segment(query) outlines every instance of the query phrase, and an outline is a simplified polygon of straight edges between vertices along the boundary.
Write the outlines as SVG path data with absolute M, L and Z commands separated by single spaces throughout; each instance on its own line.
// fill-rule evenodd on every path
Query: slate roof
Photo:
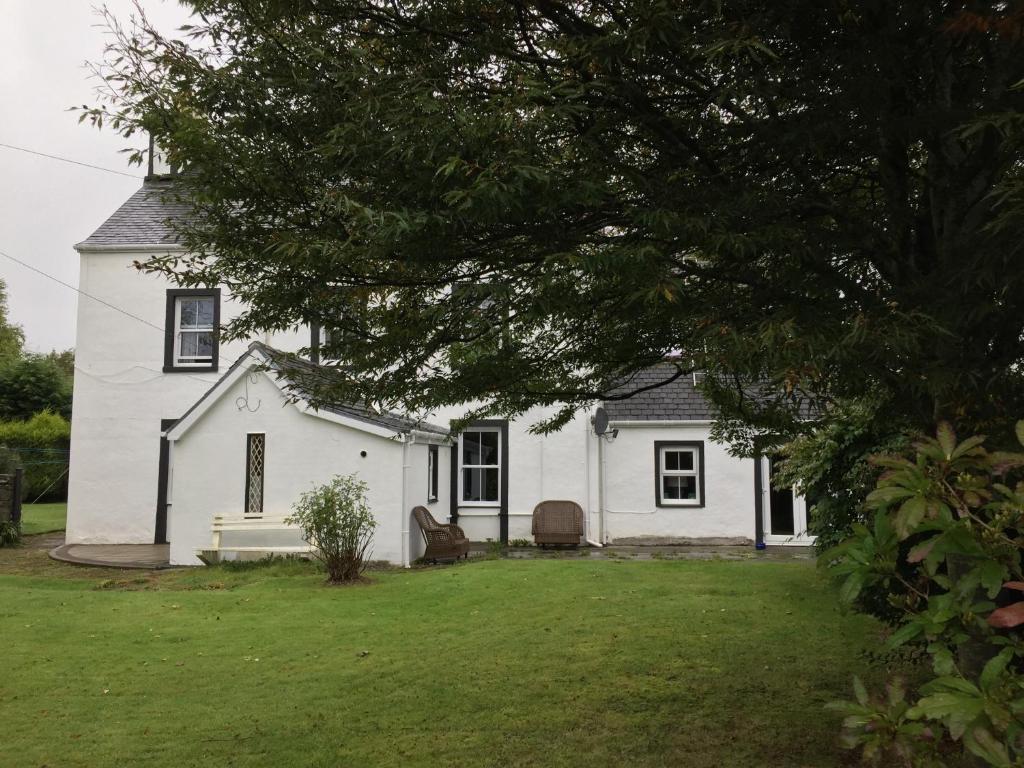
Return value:
M 709 421 L 716 418 L 717 413 L 695 387 L 693 374 L 688 373 L 680 376 L 672 382 L 659 387 L 641 392 L 627 399 L 606 401 L 603 405 L 609 418 L 613 421 Z M 666 381 L 675 373 L 676 367 L 670 363 L 662 363 L 643 370 L 635 374 L 614 391 L 624 393 Z
M 171 191 L 173 182 L 155 179 L 145 181 L 143 185 L 94 232 L 77 246 L 93 247 L 143 245 L 176 245 L 176 238 L 167 220 L 180 219 L 188 213 L 189 207 L 186 203 L 162 199 Z
M 317 409 L 401 432 L 415 430 L 449 436 L 449 429 L 423 421 L 412 419 L 397 413 L 376 411 L 364 405 L 316 402 L 309 394 L 308 388 L 318 380 L 327 383 L 341 375 L 337 370 L 273 348 L 261 342 L 253 342 L 248 349 L 264 354 L 268 361 L 268 366 L 277 376 L 287 380 L 286 388 L 295 395 Z

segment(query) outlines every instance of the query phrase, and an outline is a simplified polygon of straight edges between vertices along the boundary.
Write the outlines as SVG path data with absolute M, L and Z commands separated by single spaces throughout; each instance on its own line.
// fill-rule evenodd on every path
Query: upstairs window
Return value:
M 655 441 L 656 474 L 656 506 L 704 506 L 703 442 L 698 441 L 686 442 L 673 442 Z
M 165 372 L 205 370 L 203 371 L 217 371 L 218 360 L 219 290 L 169 290 L 167 297 L 165 352 Z
M 499 506 L 501 496 L 501 430 L 496 427 L 473 427 L 463 432 L 459 437 L 460 496 L 463 503 L 481 506 Z

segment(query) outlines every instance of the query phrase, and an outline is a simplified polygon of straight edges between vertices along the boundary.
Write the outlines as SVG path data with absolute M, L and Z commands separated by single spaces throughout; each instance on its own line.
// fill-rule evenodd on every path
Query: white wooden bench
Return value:
M 234 518 L 215 516 L 211 524 L 212 540 L 210 548 L 199 548 L 195 550 L 196 557 L 208 565 L 219 563 L 223 552 L 245 553 L 292 554 L 302 555 L 311 553 L 313 549 L 309 544 L 290 546 L 259 545 L 255 546 L 226 546 L 222 544 L 222 534 L 233 532 L 300 531 L 298 526 L 286 522 L 286 518 Z

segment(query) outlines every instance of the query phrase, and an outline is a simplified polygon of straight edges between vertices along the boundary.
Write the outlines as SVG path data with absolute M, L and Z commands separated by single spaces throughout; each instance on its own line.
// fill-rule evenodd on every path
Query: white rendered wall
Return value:
M 246 351 L 246 341 L 220 345 L 218 372 L 163 374 L 166 290 L 174 286 L 159 277 L 141 274 L 131 266 L 133 261 L 149 259 L 153 252 L 81 253 L 80 289 L 142 319 L 135 319 L 83 296 L 78 303 L 76 355 L 67 528 L 68 543 L 152 543 L 154 535 L 161 419 L 177 419 Z M 290 332 L 262 339 L 273 346 L 290 351 L 308 344 L 308 333 Z M 238 307 L 222 291 L 221 318 L 223 323 L 238 313 Z
M 531 539 L 532 510 L 541 500 L 562 499 L 576 501 L 586 510 L 596 511 L 596 478 L 593 465 L 596 455 L 590 430 L 590 412 L 582 412 L 559 431 L 546 435 L 536 435 L 529 432 L 531 425 L 554 413 L 554 409 L 537 408 L 509 424 L 509 450 L 505 460 L 508 466 L 509 539 Z M 496 540 L 500 537 L 498 507 L 460 504 L 458 508 L 458 523 L 472 541 Z M 447 425 L 448 420 L 460 417 L 465 411 L 452 407 L 430 418 L 436 424 Z M 588 493 L 588 450 L 591 455 L 590 488 Z M 449 515 L 450 508 L 446 505 L 443 509 L 445 515 Z
M 212 516 L 242 517 L 245 492 L 246 434 L 262 432 L 266 437 L 264 516 L 285 518 L 302 492 L 337 475 L 355 473 L 369 485 L 368 500 L 377 521 L 371 559 L 403 563 L 403 531 L 409 531 L 406 521 L 412 507 L 426 502 L 426 445 L 413 445 L 408 448 L 409 468 L 406 492 L 403 496 L 403 442 L 337 424 L 302 412 L 288 402 L 266 373 L 247 375 L 228 391 L 172 447 L 172 477 L 168 528 L 172 564 L 199 564 L 194 549 L 210 547 Z M 296 534 L 281 532 L 271 541 L 268 534 L 236 533 L 225 545 L 281 544 L 292 545 L 300 543 Z M 239 408 L 236 401 L 244 396 L 249 406 Z
M 730 457 L 726 445 L 710 441 L 709 427 L 702 425 L 673 426 L 619 426 L 619 436 L 605 444 L 606 538 L 611 542 L 623 539 L 716 538 L 721 537 L 755 539 L 754 460 Z M 655 441 L 704 441 L 705 507 L 657 507 L 655 497 Z

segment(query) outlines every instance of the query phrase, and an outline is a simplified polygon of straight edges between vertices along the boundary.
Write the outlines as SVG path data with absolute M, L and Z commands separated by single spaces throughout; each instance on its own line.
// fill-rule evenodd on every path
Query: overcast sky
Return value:
M 72 246 L 84 239 L 141 185 L 142 169 L 128 166 L 126 156 L 118 152 L 127 142 L 108 129 L 99 130 L 77 122 L 77 114 L 67 111 L 70 106 L 95 103 L 94 85 L 83 63 L 102 59 L 105 36 L 93 9 L 100 4 L 81 0 L 0 0 L 0 144 L 7 144 L 138 175 L 130 178 L 27 154 L 0 146 L 0 251 L 75 286 L 78 281 L 78 257 Z M 0 276 L 7 282 L 12 320 L 24 328 L 28 348 L 37 351 L 71 348 L 75 343 L 75 316 L 78 298 L 77 293 L 0 256 Z M 188 16 L 176 0 L 141 0 L 149 19 L 163 32 L 173 32 Z M 127 19 L 132 9 L 131 0 L 107 0 L 106 5 L 121 19 Z

